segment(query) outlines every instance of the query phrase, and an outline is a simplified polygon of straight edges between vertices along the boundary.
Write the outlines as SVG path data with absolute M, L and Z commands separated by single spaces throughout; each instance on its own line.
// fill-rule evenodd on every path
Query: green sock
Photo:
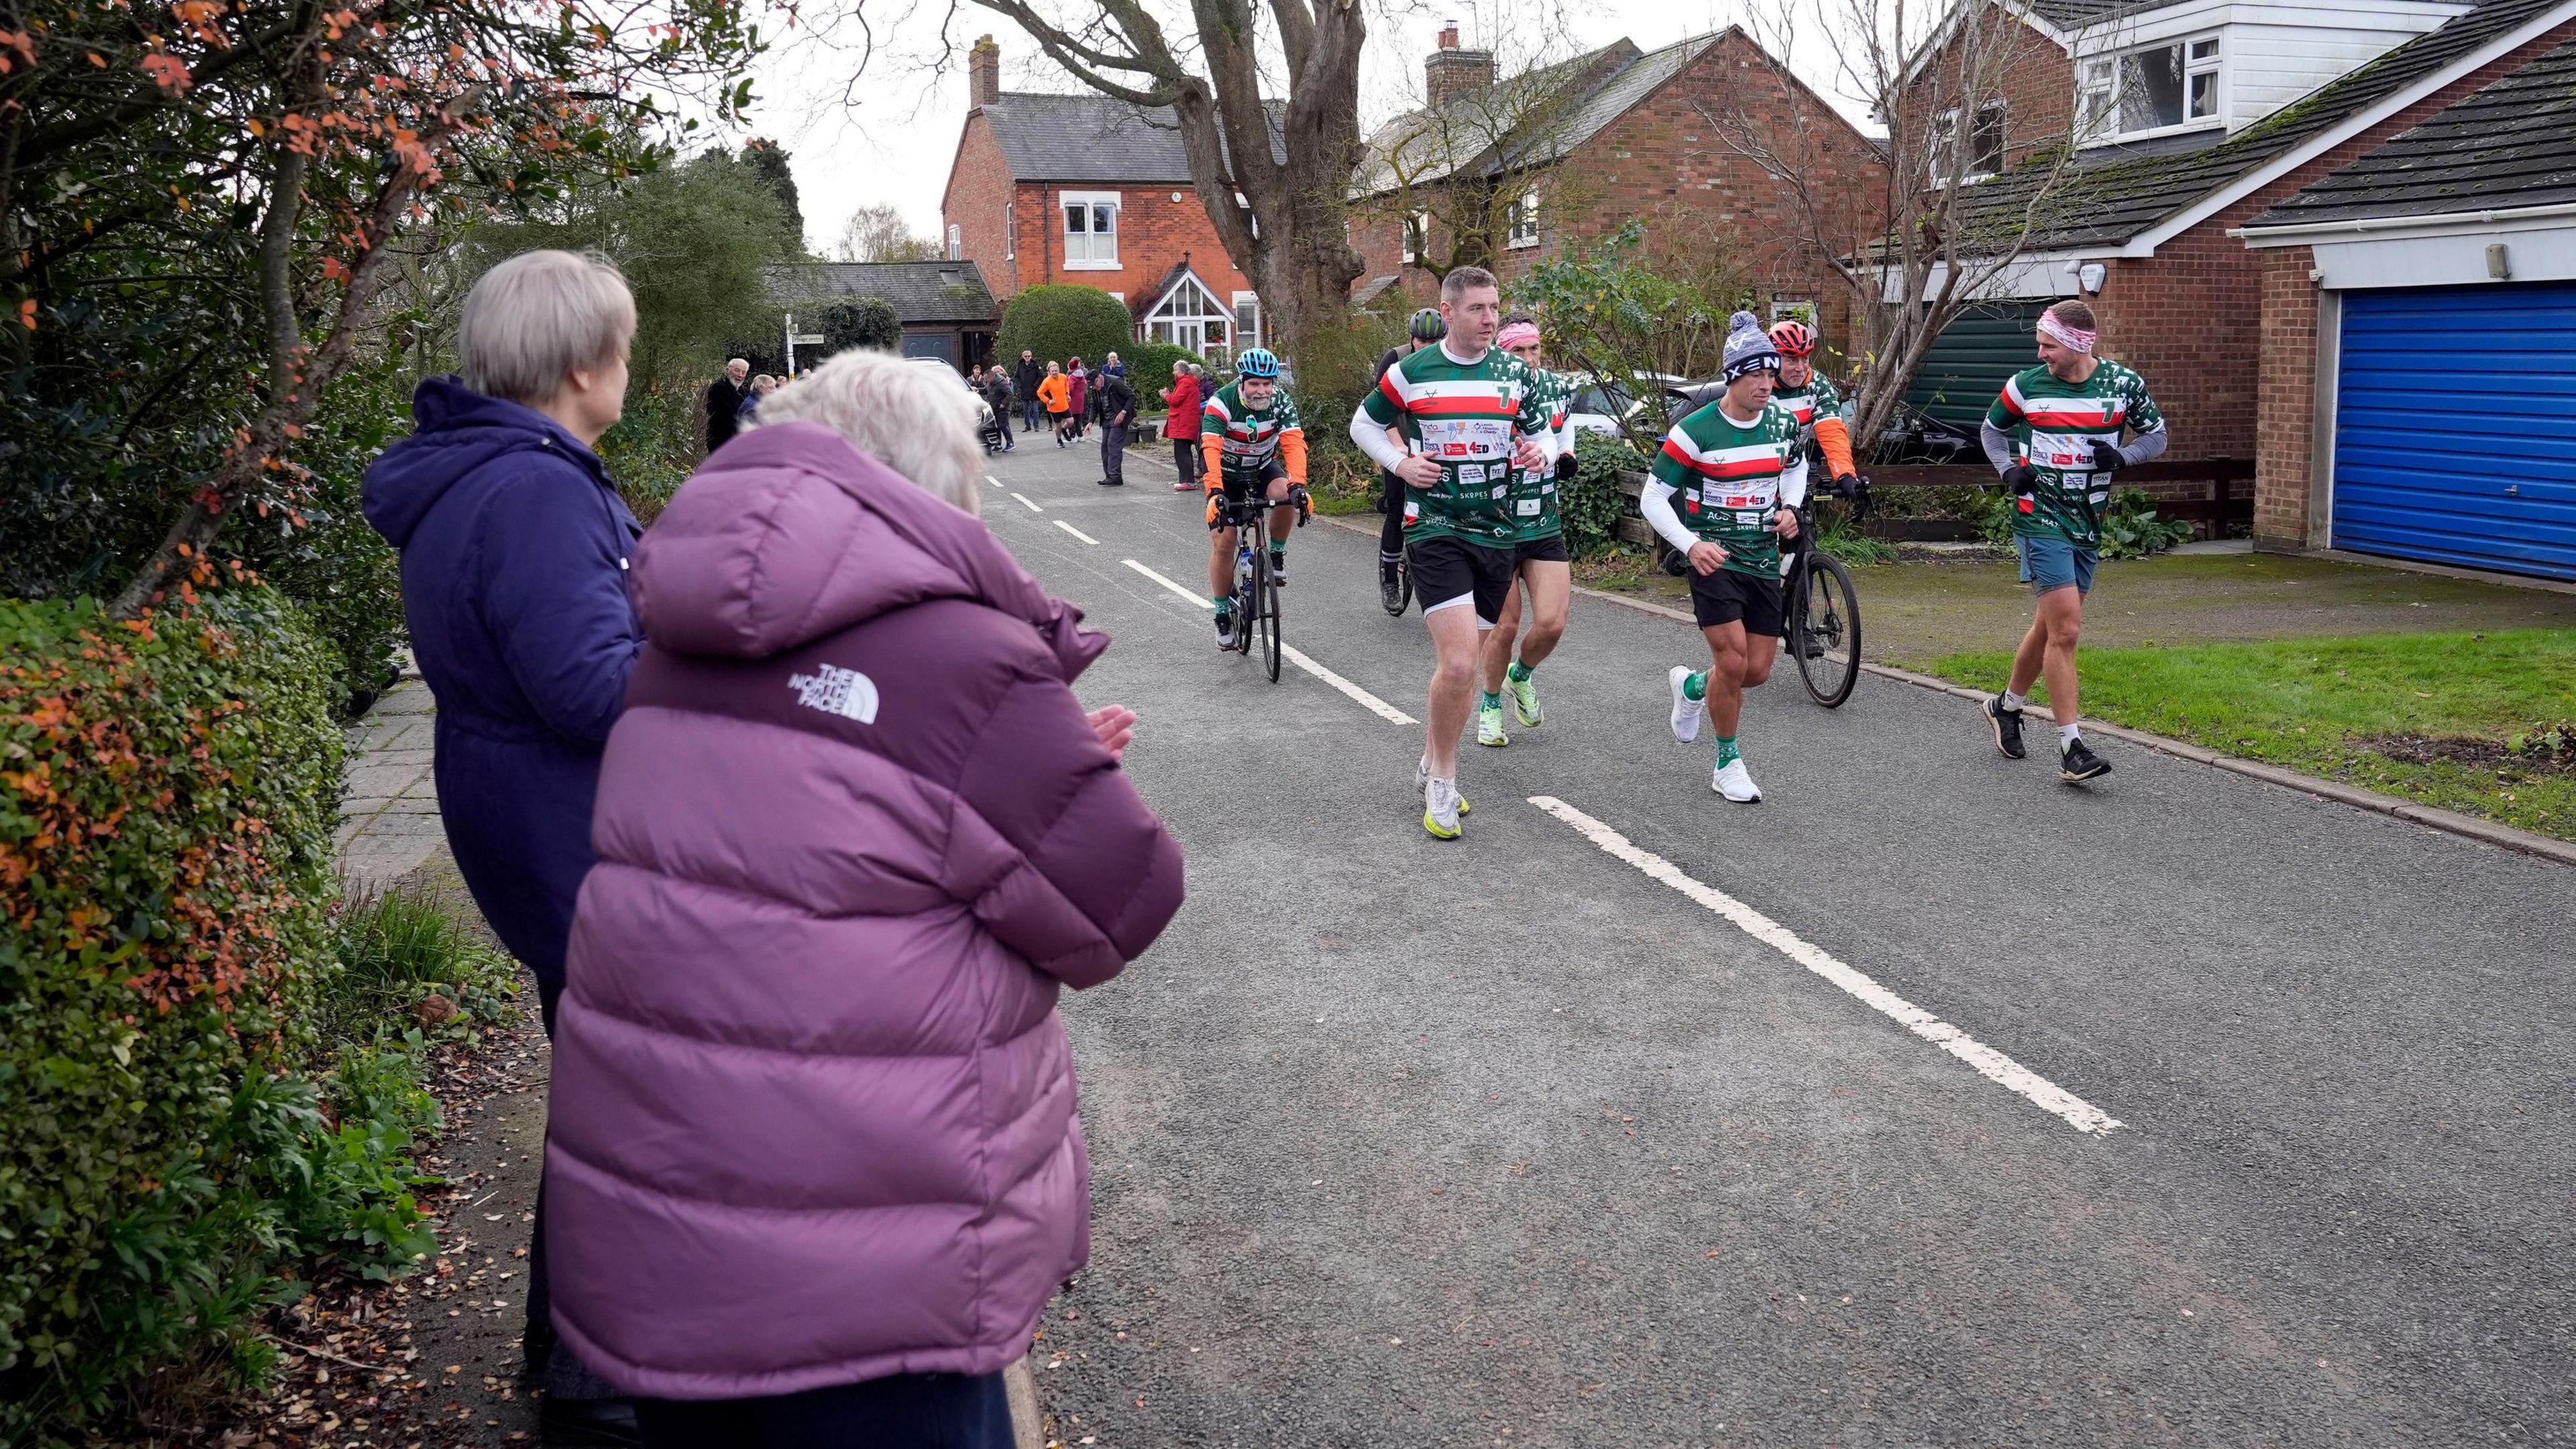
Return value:
M 1721 768 L 1726 764 L 1740 758 L 1737 737 L 1718 737 L 1716 742 L 1717 746 L 1716 765 Z
M 1516 682 L 1526 682 L 1531 676 L 1532 670 L 1515 658 L 1507 667 L 1507 677 Z
M 1213 595 L 1213 602 L 1216 613 L 1221 616 L 1230 614 L 1233 602 L 1232 595 Z
M 1481 708 L 1489 710 L 1499 710 L 1501 706 L 1501 695 L 1496 692 L 1487 691 L 1481 693 Z
M 1683 695 L 1686 700 L 1699 701 L 1705 699 L 1706 683 L 1706 672 L 1696 672 L 1687 676 L 1683 684 Z

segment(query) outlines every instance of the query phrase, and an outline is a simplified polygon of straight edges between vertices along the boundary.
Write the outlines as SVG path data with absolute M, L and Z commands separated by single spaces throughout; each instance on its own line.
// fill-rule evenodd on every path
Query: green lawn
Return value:
M 2082 707 L 2089 716 L 2498 821 L 2559 839 L 2576 840 L 2576 679 L 2576 629 L 2525 629 L 2484 632 L 2380 633 L 2338 637 L 2081 650 Z M 1945 655 L 1929 661 L 1927 671 L 1980 689 L 2001 689 L 2010 654 L 1986 651 Z

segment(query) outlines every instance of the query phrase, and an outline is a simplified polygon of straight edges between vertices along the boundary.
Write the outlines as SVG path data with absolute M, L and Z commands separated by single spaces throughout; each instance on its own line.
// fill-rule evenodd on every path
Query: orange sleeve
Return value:
M 1220 429 L 1203 428 L 1201 442 L 1204 461 L 1203 484 L 1205 491 L 1212 493 L 1218 491 L 1222 486 L 1224 432 Z
M 1836 478 L 1857 473 L 1847 426 L 1839 416 L 1825 416 L 1817 419 L 1814 425 L 1815 436 L 1830 468 L 1832 477 Z
M 1302 428 L 1290 428 L 1282 432 L 1280 439 L 1280 454 L 1286 473 L 1292 483 L 1303 487 L 1307 481 L 1307 450 Z

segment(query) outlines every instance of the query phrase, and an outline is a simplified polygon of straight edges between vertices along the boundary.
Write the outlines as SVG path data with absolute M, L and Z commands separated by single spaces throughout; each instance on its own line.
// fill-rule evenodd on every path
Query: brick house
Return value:
M 1498 84 L 1490 52 L 1463 48 L 1452 25 L 1425 62 L 1426 105 L 1378 127 L 1355 188 L 1349 239 L 1367 262 L 1353 296 L 1374 307 L 1392 294 L 1409 303 L 1432 297 L 1438 264 L 1475 261 L 1509 282 L 1573 244 L 1613 231 L 1630 216 L 1646 218 L 1652 242 L 1732 259 L 1779 313 L 1813 307 L 1828 338 L 1849 336 L 1844 290 L 1781 187 L 1721 139 L 1710 116 L 1743 112 L 1783 124 L 1794 101 L 1776 67 L 1750 37 L 1734 26 L 1645 52 L 1628 39 Z M 1881 183 L 1879 151 L 1810 92 L 1795 98 L 1798 110 L 1832 128 L 1817 150 L 1844 192 L 1865 192 Z M 1468 216 L 1501 235 L 1462 247 L 1449 219 Z
M 769 268 L 766 285 L 773 299 L 791 310 L 797 332 L 810 335 L 819 329 L 822 310 L 833 303 L 868 298 L 887 300 L 903 325 L 902 351 L 905 356 L 938 358 L 964 370 L 989 362 L 1000 309 L 974 262 L 938 261 L 926 262 L 788 264 Z
M 1130 306 L 1140 340 L 1174 342 L 1219 358 L 1263 336 L 1260 302 L 1249 279 L 1233 265 L 1196 193 L 1176 120 L 1168 109 L 1143 109 L 1106 96 L 1004 92 L 1000 85 L 1000 47 L 986 35 L 969 52 L 970 103 L 941 205 L 946 255 L 975 265 L 1000 302 L 1041 284 L 1070 283 L 1100 287 Z
M 2085 295 L 2101 320 L 2103 352 L 2145 373 L 2171 425 L 2174 457 L 2254 457 L 2265 382 L 2258 327 L 2265 290 L 2264 262 L 2229 233 L 2360 155 L 2576 35 L 2576 0 L 2409 0 L 2241 11 L 2211 0 L 2140 6 L 2101 0 L 2019 0 L 1982 13 L 2064 62 L 2011 67 L 1993 94 L 1952 110 L 2001 113 L 1964 126 L 1976 166 L 1996 173 L 1973 188 L 1965 222 L 2020 214 L 2047 168 L 2024 163 L 2029 152 L 2071 143 L 2074 161 L 2038 214 L 2023 257 L 1988 289 L 1981 309 L 1944 334 L 1909 390 L 1909 400 L 1937 415 L 1980 413 L 2009 371 L 2030 364 L 2030 326 L 2040 308 L 2061 297 Z M 1910 73 L 1937 75 L 1948 40 L 1936 37 Z
M 2576 41 L 2503 75 L 2254 216 L 2235 232 L 2262 271 L 2255 534 L 2267 548 L 2319 549 L 2576 581 Z

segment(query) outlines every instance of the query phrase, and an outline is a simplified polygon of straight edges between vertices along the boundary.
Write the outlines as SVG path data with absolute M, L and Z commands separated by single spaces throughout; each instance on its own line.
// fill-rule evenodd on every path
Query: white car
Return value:
M 1667 374 L 1636 372 L 1625 383 L 1607 382 L 1590 373 L 1568 375 L 1577 387 L 1569 411 L 1569 423 L 1579 433 L 1589 433 L 1616 439 L 1625 437 L 1623 425 L 1647 407 L 1642 397 L 1662 399 L 1662 414 L 1671 414 L 1670 398 L 1687 383 L 1685 379 Z M 1653 424 L 1658 433 L 1670 424 L 1668 416 Z

